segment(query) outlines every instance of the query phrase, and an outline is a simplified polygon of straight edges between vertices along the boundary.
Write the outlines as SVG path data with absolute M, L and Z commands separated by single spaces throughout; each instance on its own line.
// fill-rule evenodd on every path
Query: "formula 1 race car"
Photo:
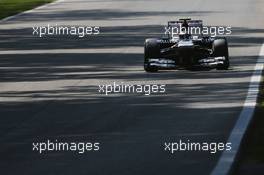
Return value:
M 198 67 L 201 68 L 210 68 L 223 69 L 225 70 L 229 68 L 229 61 L 228 46 L 226 38 L 222 37 L 212 37 L 209 35 L 206 36 L 201 33 L 195 34 L 189 33 L 191 32 L 183 32 L 181 31 L 175 36 L 173 32 L 169 32 L 165 37 L 159 39 L 151 38 L 145 40 L 144 59 L 144 68 L 146 72 L 156 72 L 160 69 L 171 69 L 179 67 L 190 68 Z M 177 21 L 169 21 L 167 28 L 170 29 L 182 28 L 183 29 L 189 29 L 193 27 L 197 29 L 203 29 L 203 25 L 201 20 L 193 20 L 186 18 L 188 19 L 181 19 Z

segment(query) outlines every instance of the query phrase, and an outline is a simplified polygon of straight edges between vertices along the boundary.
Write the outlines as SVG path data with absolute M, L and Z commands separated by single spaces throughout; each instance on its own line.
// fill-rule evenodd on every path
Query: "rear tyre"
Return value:
M 213 56 L 216 57 L 220 57 L 224 56 L 225 57 L 225 61 L 224 59 L 223 64 L 219 64 L 216 68 L 216 69 L 221 70 L 226 70 L 228 69 L 230 64 L 229 61 L 228 45 L 226 39 L 224 38 L 221 38 L 214 40 L 213 45 Z
M 160 47 L 158 41 L 157 43 L 157 39 L 146 39 L 145 43 L 144 52 L 144 70 L 147 72 L 156 72 L 158 71 L 158 67 L 156 66 L 150 65 L 149 59 L 152 59 L 159 58 L 160 54 Z

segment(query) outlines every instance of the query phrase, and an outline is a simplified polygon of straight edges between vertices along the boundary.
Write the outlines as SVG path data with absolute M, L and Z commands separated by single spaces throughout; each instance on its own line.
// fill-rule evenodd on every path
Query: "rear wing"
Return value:
M 186 21 L 189 27 L 198 27 L 202 28 L 203 26 L 203 21 L 201 20 L 192 20 L 189 18 L 185 19 L 180 19 L 177 21 L 168 21 L 168 26 L 175 27 L 179 27 Z
M 177 21 L 168 21 L 168 29 L 174 31 L 178 31 L 173 34 L 172 33 L 174 32 L 168 33 L 167 34 L 167 38 L 175 38 L 179 37 L 174 35 L 176 34 L 177 35 L 178 34 L 183 30 L 182 27 L 185 27 L 187 22 L 187 24 L 188 28 L 184 31 L 188 31 L 189 34 L 193 35 L 198 36 L 202 35 L 201 31 L 203 30 L 203 21 L 201 20 L 192 20 L 189 18 L 185 18 L 187 19 L 180 19 Z

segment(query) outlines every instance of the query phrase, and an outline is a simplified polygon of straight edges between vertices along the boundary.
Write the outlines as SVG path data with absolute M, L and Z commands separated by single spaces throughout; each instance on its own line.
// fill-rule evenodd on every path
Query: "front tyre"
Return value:
M 214 40 L 213 45 L 213 56 L 216 57 L 220 57 L 224 56 L 225 57 L 225 61 L 224 59 L 223 64 L 219 64 L 216 68 L 216 69 L 221 70 L 226 70 L 228 69 L 230 64 L 229 61 L 228 45 L 226 39 L 224 38 L 221 38 Z
M 150 65 L 150 64 L 149 60 L 152 59 L 159 58 L 160 54 L 160 47 L 158 41 L 157 43 L 157 39 L 146 39 L 145 43 L 144 52 L 144 70 L 147 72 L 156 72 L 158 71 L 158 67 L 156 66 Z

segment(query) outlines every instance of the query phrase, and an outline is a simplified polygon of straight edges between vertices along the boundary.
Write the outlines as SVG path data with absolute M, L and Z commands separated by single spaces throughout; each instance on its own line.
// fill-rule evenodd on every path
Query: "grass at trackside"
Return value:
M 54 1 L 55 0 L 0 0 L 0 19 L 2 19 L 6 17 L 11 16 L 24 11 L 31 9 L 40 5 Z
M 240 159 L 238 163 L 238 167 L 236 173 L 234 174 L 238 175 L 255 174 L 261 170 L 264 174 L 264 82 L 262 81 L 260 92 L 258 100 L 258 104 L 250 127 L 246 136 L 245 142 L 242 144 L 241 155 Z

